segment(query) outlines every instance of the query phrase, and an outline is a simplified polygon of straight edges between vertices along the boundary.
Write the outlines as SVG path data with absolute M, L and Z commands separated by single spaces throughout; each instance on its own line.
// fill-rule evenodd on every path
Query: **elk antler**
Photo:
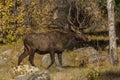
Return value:
M 81 29 L 85 29 L 87 27 L 81 27 L 84 25 L 85 21 L 87 18 L 87 16 L 85 15 L 83 15 L 83 18 L 81 22 L 80 21 L 79 16 L 80 18 L 80 8 L 77 1 L 76 1 L 75 5 L 76 7 L 76 11 L 77 9 L 76 16 L 77 22 L 79 25 L 80 30 Z M 84 14 L 85 14 L 85 13 L 84 12 Z
M 69 12 L 67 18 L 71 25 L 74 26 L 75 26 L 74 24 L 75 18 L 72 22 L 71 18 L 72 20 L 71 15 L 72 6 L 71 3 L 68 4 L 70 5 Z

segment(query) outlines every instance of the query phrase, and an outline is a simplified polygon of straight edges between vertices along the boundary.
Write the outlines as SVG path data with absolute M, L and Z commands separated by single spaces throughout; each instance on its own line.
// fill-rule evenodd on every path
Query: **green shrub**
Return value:
M 99 80 L 100 73 L 98 69 L 97 70 L 93 69 L 90 69 L 88 72 L 87 76 L 88 80 Z

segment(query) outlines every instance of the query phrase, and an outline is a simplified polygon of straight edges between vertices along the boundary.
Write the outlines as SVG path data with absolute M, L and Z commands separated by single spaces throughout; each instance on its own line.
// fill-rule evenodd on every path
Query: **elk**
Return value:
M 79 27 L 75 27 L 74 22 L 70 16 L 71 16 L 71 7 L 70 5 L 68 16 L 67 15 L 68 21 L 71 25 L 69 27 L 69 31 L 67 32 L 56 31 L 41 33 L 30 33 L 26 35 L 25 36 L 23 41 L 24 43 L 24 52 L 19 56 L 18 61 L 18 65 L 20 65 L 20 64 L 23 60 L 25 57 L 29 56 L 29 61 L 33 67 L 34 65 L 35 67 L 34 60 L 34 56 L 36 52 L 40 54 L 48 54 L 46 53 L 50 54 L 51 62 L 47 68 L 47 69 L 51 67 L 54 64 L 55 60 L 55 52 L 58 56 L 58 60 L 61 66 L 62 66 L 62 54 L 64 50 L 71 50 L 76 44 L 77 40 L 86 40 L 86 37 L 83 32 L 80 31 L 81 28 L 78 26 Z M 83 25 L 84 19 L 83 22 L 80 23 L 80 22 L 77 17 L 78 24 L 81 26 L 82 23 Z M 79 15 L 77 11 L 77 16 Z
M 18 61 L 18 65 L 20 65 L 20 64 L 24 58 L 28 56 L 29 54 L 29 61 L 33 67 L 34 66 L 35 66 L 34 62 L 34 58 L 35 52 L 39 53 L 40 54 L 45 54 L 49 53 L 51 58 L 51 64 L 46 68 L 50 68 L 51 66 L 55 61 L 55 53 L 57 53 L 59 62 L 62 67 L 62 53 L 65 49 L 69 50 L 73 48 L 75 41 L 78 40 L 82 39 L 86 40 L 86 37 L 79 31 L 77 29 L 71 28 L 71 31 L 67 33 L 59 31 L 55 31 L 43 33 L 30 33 L 25 36 L 24 41 L 24 52 L 19 56 Z

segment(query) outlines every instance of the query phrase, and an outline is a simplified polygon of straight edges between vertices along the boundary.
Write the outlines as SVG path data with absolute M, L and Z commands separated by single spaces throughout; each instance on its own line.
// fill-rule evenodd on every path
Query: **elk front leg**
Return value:
M 50 53 L 51 62 L 50 65 L 46 68 L 48 69 L 52 66 L 55 61 L 55 53 L 53 52 Z
M 62 52 L 61 52 L 57 54 L 58 56 L 59 63 L 62 68 Z
M 35 66 L 34 62 L 34 58 L 35 52 L 33 51 L 32 50 L 29 57 L 29 61 L 32 66 Z

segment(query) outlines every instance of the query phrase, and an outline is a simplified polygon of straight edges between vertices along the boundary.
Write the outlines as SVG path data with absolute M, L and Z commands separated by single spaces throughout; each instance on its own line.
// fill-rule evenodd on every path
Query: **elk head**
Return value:
M 70 26 L 71 31 L 74 32 L 75 38 L 79 40 L 82 39 L 85 41 L 87 40 L 87 39 L 84 33 L 82 32 L 84 31 L 80 31 L 80 30 L 77 26 L 77 28 Z

